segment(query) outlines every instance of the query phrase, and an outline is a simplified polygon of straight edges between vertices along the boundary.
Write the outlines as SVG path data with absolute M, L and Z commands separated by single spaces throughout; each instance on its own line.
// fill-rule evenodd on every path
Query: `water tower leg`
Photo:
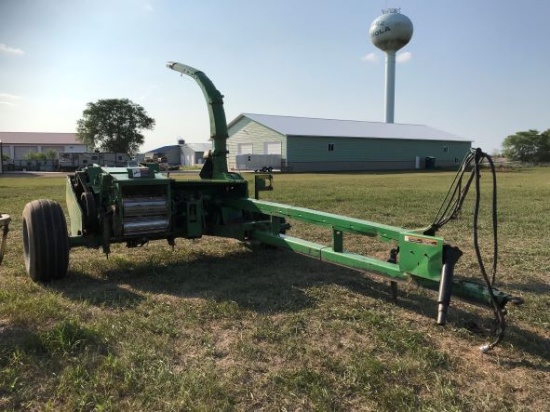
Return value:
M 386 93 L 385 98 L 385 123 L 394 123 L 394 111 L 395 89 L 395 70 L 396 52 L 386 52 L 386 79 L 385 90 Z

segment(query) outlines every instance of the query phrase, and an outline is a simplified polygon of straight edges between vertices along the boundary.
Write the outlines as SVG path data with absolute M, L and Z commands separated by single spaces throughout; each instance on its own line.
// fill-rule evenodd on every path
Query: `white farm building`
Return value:
M 237 170 L 237 155 L 280 155 L 282 170 L 294 172 L 380 170 L 409 170 L 423 168 L 440 168 L 453 167 L 460 163 L 472 145 L 470 140 L 424 125 L 388 123 L 299 117 L 246 113 L 240 115 L 229 124 L 228 159 L 229 169 Z
M 78 141 L 75 133 L 58 133 L 36 132 L 0 132 L 0 140 L 2 141 L 3 153 L 13 160 L 23 160 L 28 153 L 44 153 L 53 150 L 59 153 L 83 153 L 87 151 L 87 146 Z

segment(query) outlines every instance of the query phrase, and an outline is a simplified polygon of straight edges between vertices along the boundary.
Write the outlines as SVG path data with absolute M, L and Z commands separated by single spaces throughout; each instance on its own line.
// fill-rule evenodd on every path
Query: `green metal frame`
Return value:
M 251 237 L 321 259 L 363 270 L 373 271 L 394 278 L 404 280 L 410 274 L 431 279 L 439 279 L 442 267 L 443 238 L 428 236 L 401 228 L 314 210 L 305 208 L 253 199 L 235 199 L 224 202 L 237 209 L 259 214 L 282 218 L 290 218 L 314 225 L 328 228 L 332 230 L 333 238 L 333 244 L 331 248 L 324 245 L 318 245 L 313 243 L 267 231 L 255 230 L 250 233 Z M 386 242 L 395 241 L 399 247 L 401 258 L 398 263 L 392 263 L 348 253 L 343 250 L 343 239 L 344 233 L 350 233 L 374 237 Z
M 414 231 L 386 225 L 293 206 L 258 200 L 258 192 L 262 190 L 272 190 L 272 177 L 255 178 L 255 199 L 243 198 L 225 198 L 219 199 L 222 215 L 245 212 L 254 217 L 251 221 L 243 222 L 240 226 L 227 229 L 227 225 L 216 225 L 214 234 L 239 238 L 251 238 L 313 257 L 318 259 L 352 268 L 376 273 L 387 277 L 391 280 L 412 280 L 425 287 L 440 290 L 440 299 L 450 300 L 441 296 L 450 293 L 450 288 L 446 293 L 440 286 L 451 281 L 452 292 L 464 298 L 491 305 L 492 301 L 490 291 L 484 286 L 469 282 L 463 282 L 452 279 L 454 264 L 449 268 L 445 268 L 445 250 L 449 248 L 440 237 L 426 235 L 423 231 Z M 222 179 L 242 179 L 239 175 L 227 173 L 227 153 L 226 140 L 228 136 L 222 96 L 207 76 L 201 71 L 177 62 L 168 62 L 167 67 L 196 79 L 204 94 L 209 108 L 211 135 L 214 142 L 213 167 L 212 177 Z M 397 245 L 393 257 L 386 261 L 350 253 L 344 250 L 344 232 L 376 237 L 383 241 L 394 241 Z M 280 233 L 282 228 L 286 226 L 285 218 L 295 219 L 311 224 L 326 227 L 332 230 L 333 242 L 331 247 L 287 236 Z M 512 297 L 493 288 L 493 294 L 500 305 L 504 306 Z M 441 282 L 442 276 L 450 276 L 445 282 Z
M 424 235 L 421 231 L 415 231 L 354 218 L 288 205 L 252 199 L 235 199 L 224 202 L 233 208 L 259 214 L 270 216 L 272 225 L 266 230 L 264 222 L 258 224 L 248 232 L 248 237 L 274 246 L 287 249 L 320 260 L 363 271 L 370 272 L 383 276 L 392 281 L 412 281 L 423 287 L 438 291 L 443 269 L 445 243 L 441 237 Z M 389 258 L 387 261 L 344 251 L 344 233 L 357 234 L 377 238 L 382 241 L 388 242 L 393 241 L 397 246 L 399 259 L 393 262 Z M 332 245 L 328 246 L 281 234 L 275 229 L 281 225 L 275 221 L 279 218 L 288 218 L 332 230 Z M 452 294 L 464 299 L 488 305 L 492 304 L 490 294 L 486 287 L 477 283 L 452 279 Z M 493 288 L 494 294 L 501 307 L 513 298 L 510 295 Z
M 451 294 L 476 302 L 492 305 L 491 293 L 485 285 L 453 279 L 454 266 L 462 252 L 446 244 L 441 237 L 429 235 L 423 230 L 411 230 L 305 208 L 260 200 L 258 198 L 260 191 L 273 189 L 271 174 L 256 175 L 254 187 L 255 199 L 249 198 L 247 182 L 239 174 L 229 172 L 227 166 L 227 128 L 222 95 L 203 72 L 180 63 L 171 62 L 166 65 L 171 69 L 191 77 L 199 84 L 207 101 L 213 150 L 200 174 L 201 179 L 184 181 L 170 179 L 151 168 L 148 178 L 133 178 L 131 168 L 104 168 L 94 165 L 67 178 L 67 204 L 71 220 L 70 246 L 102 247 L 107 254 L 111 242 L 129 241 L 121 231 L 123 212 L 122 200 L 125 190 L 147 193 L 154 186 L 162 186 L 170 205 L 169 215 L 170 223 L 167 233 L 152 235 L 151 239 L 166 238 L 172 246 L 175 237 L 196 238 L 206 234 L 245 240 L 255 240 L 299 253 L 313 258 L 358 270 L 375 273 L 387 278 L 395 287 L 395 281 L 410 281 L 427 288 L 439 290 L 440 315 L 437 322 L 444 323 Z M 389 259 L 383 260 L 348 252 L 344 246 L 345 233 L 373 237 L 390 244 Z M 326 228 L 332 232 L 332 244 L 325 245 L 285 235 L 290 226 L 286 219 L 295 220 Z M 79 197 L 83 191 L 92 193 L 99 207 L 97 231 L 85 234 L 82 202 Z M 502 307 L 513 298 L 509 294 L 492 289 L 497 302 Z

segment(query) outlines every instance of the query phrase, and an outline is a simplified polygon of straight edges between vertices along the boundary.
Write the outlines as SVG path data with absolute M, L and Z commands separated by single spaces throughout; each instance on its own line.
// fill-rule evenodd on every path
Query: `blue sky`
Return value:
M 410 43 L 397 54 L 395 123 L 425 124 L 475 141 L 474 145 L 490 152 L 499 148 L 505 136 L 524 129 L 550 129 L 550 0 L 398 0 L 274 0 L 0 0 L 0 131 L 73 132 L 87 102 L 108 98 L 128 98 L 142 105 L 157 122 L 154 130 L 145 132 L 144 150 L 175 143 L 178 136 L 192 142 L 208 142 L 209 126 L 204 99 L 196 83 L 164 67 L 167 61 L 178 61 L 203 70 L 225 96 L 225 106 L 228 122 L 243 112 L 371 121 L 384 121 L 384 54 L 372 45 L 368 35 L 370 24 L 387 7 L 399 7 L 414 23 L 414 34 Z

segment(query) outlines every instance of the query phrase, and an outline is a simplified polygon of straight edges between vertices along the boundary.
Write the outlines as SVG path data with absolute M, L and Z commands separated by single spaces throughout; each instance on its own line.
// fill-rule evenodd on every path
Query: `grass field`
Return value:
M 509 306 L 507 335 L 503 343 L 489 354 L 481 354 L 478 346 L 491 341 L 492 311 L 453 299 L 446 328 L 436 326 L 436 294 L 407 284 L 399 285 L 399 301 L 393 305 L 388 283 L 365 274 L 322 263 L 285 251 L 242 244 L 237 241 L 205 237 L 199 240 L 177 240 L 175 253 L 165 242 L 156 241 L 136 250 L 115 244 L 107 261 L 100 250 L 72 249 L 68 276 L 64 280 L 44 285 L 33 283 L 25 273 L 22 256 L 21 213 L 26 202 L 43 197 L 64 203 L 64 177 L 0 177 L 0 211 L 13 216 L 7 254 L 0 269 L 0 410 L 102 411 L 171 410 L 212 411 L 226 410 L 443 411 L 550 411 L 550 167 L 499 173 L 500 260 L 497 287 L 525 298 L 524 306 Z M 410 228 L 430 224 L 455 174 L 438 173 L 275 175 L 275 191 L 262 193 L 262 198 Z M 439 234 L 466 252 L 457 268 L 457 276 L 480 279 L 472 248 L 471 202 L 466 204 L 461 220 L 449 224 Z M 352 236 L 344 245 L 348 249 L 384 257 L 389 246 Z M 329 241 L 330 232 L 296 224 L 289 234 L 313 240 Z M 481 222 L 484 255 L 491 255 L 488 215 Z M 485 212 L 489 211 L 489 174 L 483 176 Z

